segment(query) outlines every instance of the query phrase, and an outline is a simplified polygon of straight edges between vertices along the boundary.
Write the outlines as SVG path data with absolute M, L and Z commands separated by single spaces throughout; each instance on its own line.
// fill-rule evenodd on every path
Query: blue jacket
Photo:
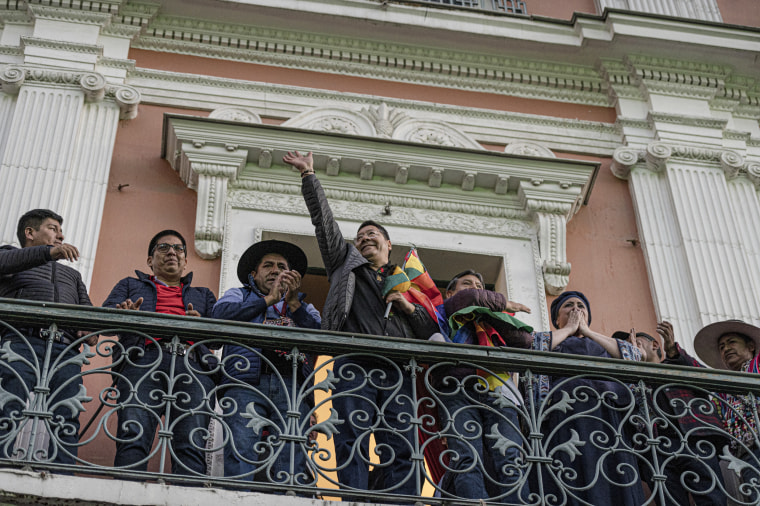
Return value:
M 316 329 L 321 329 L 321 318 L 317 309 L 311 304 L 303 304 L 304 294 L 299 292 L 299 299 L 302 303 L 301 307 L 294 312 L 290 311 L 284 299 L 272 306 L 267 307 L 264 294 L 259 291 L 254 282 L 253 278 L 250 274 L 246 286 L 228 289 L 213 307 L 212 318 L 257 323 L 262 323 L 267 319 L 279 319 L 280 315 L 275 308 L 285 310 L 285 315 L 293 320 L 297 327 Z M 236 356 L 244 357 L 244 360 L 230 360 L 225 365 L 225 371 L 229 376 L 241 381 L 254 385 L 258 384 L 261 372 L 261 360 L 259 355 L 244 347 L 232 345 L 225 345 L 224 357 Z M 226 376 L 222 383 L 231 382 Z M 310 363 L 313 357 L 308 357 Z M 309 368 L 314 367 L 312 362 Z M 233 367 L 236 363 L 239 367 Z
M 118 282 L 101 306 L 114 308 L 120 303 L 129 298 L 134 302 L 142 296 L 143 302 L 140 307 L 140 311 L 156 312 L 157 290 L 155 283 L 151 280 L 151 276 L 140 271 L 135 271 L 137 278 L 129 277 L 123 279 Z M 210 317 L 216 298 L 211 290 L 205 287 L 191 287 L 192 272 L 181 278 L 183 303 L 185 307 L 189 304 L 204 317 Z M 121 334 L 119 339 L 125 349 L 135 346 L 145 347 L 145 339 L 141 336 L 130 334 Z M 200 345 L 198 351 L 204 356 L 211 351 L 204 345 Z M 200 361 L 204 368 L 214 366 L 214 360 L 207 363 Z M 119 357 L 115 356 L 114 361 Z

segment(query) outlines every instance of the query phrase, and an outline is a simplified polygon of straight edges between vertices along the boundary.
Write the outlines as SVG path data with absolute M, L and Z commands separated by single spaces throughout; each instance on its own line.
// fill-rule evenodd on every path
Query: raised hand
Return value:
M 300 171 L 302 175 L 305 173 L 314 172 L 313 167 L 313 159 L 312 152 L 310 152 L 306 155 L 302 155 L 297 151 L 289 152 L 282 158 L 284 162 L 291 165 Z
M 277 283 L 281 283 L 283 290 L 286 290 L 285 296 L 285 300 L 291 311 L 295 311 L 301 305 L 298 296 L 301 284 L 301 276 L 299 272 L 294 270 L 290 270 L 288 271 L 283 271 L 278 278 Z
M 74 262 L 78 260 L 79 256 L 79 252 L 77 248 L 73 245 L 64 243 L 64 244 L 57 245 L 50 249 L 50 253 L 53 260 L 66 260 Z
M 188 303 L 186 311 L 186 315 L 189 316 L 197 317 L 201 317 L 201 315 L 198 311 L 193 309 L 193 305 L 192 303 Z
M 667 321 L 658 322 L 656 329 L 658 333 L 663 339 L 663 346 L 668 357 L 674 357 L 679 354 L 679 352 L 675 342 L 673 327 L 671 323 Z

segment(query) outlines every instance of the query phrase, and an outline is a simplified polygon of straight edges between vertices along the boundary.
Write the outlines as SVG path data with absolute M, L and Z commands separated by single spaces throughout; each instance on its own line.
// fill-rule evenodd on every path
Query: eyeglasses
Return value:
M 181 243 L 175 244 L 164 243 L 160 243 L 155 246 L 153 251 L 156 252 L 156 251 L 163 254 L 168 252 L 172 247 L 177 255 L 184 254 L 187 248 Z
M 355 240 L 355 243 L 361 242 L 364 238 L 371 239 L 373 239 L 382 235 L 380 232 L 372 230 L 369 231 L 365 233 L 359 234 L 358 234 Z

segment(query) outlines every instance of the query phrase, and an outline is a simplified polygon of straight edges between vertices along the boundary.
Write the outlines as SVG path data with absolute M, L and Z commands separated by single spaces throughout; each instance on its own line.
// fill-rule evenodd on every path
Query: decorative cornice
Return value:
M 142 27 L 138 25 L 138 26 L 122 24 L 110 24 L 101 30 L 101 34 L 106 35 L 128 38 L 132 39 L 138 36 L 142 32 Z
M 750 140 L 751 136 L 751 132 L 732 130 L 727 129 L 723 131 L 723 138 L 727 140 L 736 140 L 741 141 L 745 143 Z
M 360 189 L 343 189 L 338 187 L 328 179 L 323 178 L 322 182 L 326 195 L 332 199 L 342 200 L 377 206 L 384 206 L 390 203 L 392 208 L 416 209 L 505 219 L 524 220 L 529 216 L 524 210 L 497 204 L 489 205 L 485 203 L 474 204 L 462 198 L 447 197 L 445 200 L 435 195 L 422 196 L 418 194 L 411 195 L 409 191 L 404 192 L 398 191 L 392 192 L 387 189 L 383 191 L 377 191 L 370 188 Z M 251 180 L 246 178 L 230 185 L 231 190 L 301 196 L 300 182 L 295 180 L 291 183 L 277 182 L 261 179 Z
M 726 77 L 730 75 L 732 71 L 731 67 L 722 65 L 712 64 L 697 61 L 685 60 L 654 56 L 630 54 L 625 57 L 625 61 L 638 78 L 653 81 L 677 83 L 716 88 L 722 86 Z
M 380 57 L 361 55 L 354 61 L 347 61 L 336 56 L 330 57 L 333 52 L 325 52 L 310 48 L 299 49 L 296 54 L 280 52 L 283 44 L 255 44 L 243 48 L 211 45 L 207 43 L 142 36 L 133 43 L 132 47 L 142 49 L 240 61 L 321 72 L 388 80 L 490 93 L 498 93 L 530 98 L 605 107 L 610 105 L 606 95 L 599 82 L 592 82 L 576 76 L 551 76 L 499 69 L 484 68 L 468 64 L 466 59 L 460 64 L 441 63 L 425 61 L 403 64 L 405 59 L 391 55 Z
M 161 6 L 159 4 L 136 2 L 130 2 L 121 7 L 118 14 L 114 17 L 114 21 L 121 24 L 145 27 L 157 14 Z
M 0 8 L 1 15 L 0 18 L 0 26 L 4 26 L 10 24 L 32 24 L 34 20 L 31 14 L 27 9 L 21 10 L 9 10 L 7 5 Z
M 99 45 L 86 44 L 71 42 L 67 42 L 23 36 L 21 39 L 21 45 L 22 49 L 28 47 L 34 47 L 46 49 L 60 50 L 83 54 L 91 54 L 99 56 L 103 53 L 103 47 Z
M 458 129 L 481 142 L 498 144 L 508 140 L 537 142 L 556 151 L 575 151 L 580 143 L 584 145 L 587 153 L 608 157 L 622 140 L 617 127 L 607 123 L 486 109 L 468 108 L 460 106 L 385 97 L 381 99 L 375 96 L 255 82 L 137 68 L 129 74 L 127 82 L 141 90 L 143 102 L 211 110 L 224 106 L 248 107 L 271 114 L 291 117 L 319 106 L 341 107 L 345 108 L 387 105 L 414 117 L 431 119 L 456 125 Z M 181 90 L 181 93 L 167 93 L 167 90 Z
M 610 106 L 606 97 L 606 84 L 595 69 L 578 65 L 439 49 L 416 45 L 360 39 L 332 34 L 307 33 L 263 27 L 222 24 L 204 21 L 159 16 L 132 46 L 137 48 L 276 65 L 310 70 L 451 87 L 493 93 L 506 93 L 534 98 L 541 98 L 603 106 Z
M 14 46 L 0 45 L 0 54 L 11 56 L 23 56 L 23 50 L 18 46 Z
M 665 82 L 644 80 L 640 87 L 641 94 L 662 94 L 676 97 L 691 98 L 705 100 L 712 100 L 716 95 L 718 89 L 711 87 L 703 87 L 699 85 L 691 84 L 686 84 L 678 82 Z
M 123 59 L 117 58 L 101 57 L 98 61 L 98 66 L 100 67 L 123 70 L 130 71 L 134 70 L 135 66 L 135 60 Z
M 650 111 L 649 116 L 650 121 L 664 123 L 715 129 L 721 130 L 725 129 L 728 123 L 728 119 L 716 118 L 712 118 L 700 116 L 691 116 L 680 114 L 666 113 Z
M 93 2 L 76 2 L 80 4 L 79 8 L 73 8 L 69 7 L 75 2 L 50 2 L 54 5 L 29 4 L 28 8 L 33 17 L 37 19 L 47 19 L 105 26 L 111 22 L 112 16 L 118 10 L 118 4 Z M 91 9 L 87 9 L 79 10 L 84 3 L 91 4 Z M 55 4 L 61 5 L 65 3 L 64 7 L 55 6 Z

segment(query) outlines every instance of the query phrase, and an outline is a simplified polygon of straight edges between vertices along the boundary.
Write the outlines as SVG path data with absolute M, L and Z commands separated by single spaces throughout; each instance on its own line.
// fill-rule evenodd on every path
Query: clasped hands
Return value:
M 265 298 L 268 307 L 280 301 L 284 297 L 291 311 L 294 311 L 300 307 L 300 303 L 298 296 L 301 284 L 301 276 L 299 272 L 294 270 L 287 270 L 280 273 Z

